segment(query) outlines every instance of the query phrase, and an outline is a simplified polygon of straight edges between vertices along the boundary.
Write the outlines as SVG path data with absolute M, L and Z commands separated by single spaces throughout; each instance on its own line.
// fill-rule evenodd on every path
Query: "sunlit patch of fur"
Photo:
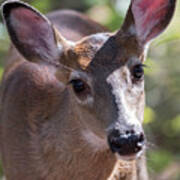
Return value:
M 82 39 L 81 41 L 77 42 L 76 46 L 74 48 L 75 53 L 78 55 L 78 62 L 80 65 L 82 69 L 86 69 L 94 57 L 96 53 L 108 39 L 110 37 L 110 33 L 96 33 L 98 34 L 91 35 Z

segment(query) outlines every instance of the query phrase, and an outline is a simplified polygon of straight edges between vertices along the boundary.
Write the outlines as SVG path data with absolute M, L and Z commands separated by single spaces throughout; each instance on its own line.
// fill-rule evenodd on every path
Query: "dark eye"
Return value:
M 74 79 L 76 80 L 71 80 L 70 84 L 71 83 L 73 87 L 73 88 L 76 93 L 80 93 L 84 91 L 85 91 L 87 86 L 86 85 L 84 81 L 83 83 L 83 81 L 79 79 Z
M 135 65 L 132 70 L 132 74 L 135 80 L 141 80 L 143 78 L 144 74 L 144 65 L 142 64 L 137 64 L 139 65 Z

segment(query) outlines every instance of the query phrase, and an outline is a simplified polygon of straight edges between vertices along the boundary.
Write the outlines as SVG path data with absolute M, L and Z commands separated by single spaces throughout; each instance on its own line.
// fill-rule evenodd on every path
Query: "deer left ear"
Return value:
M 176 0 L 132 0 L 132 2 L 124 25 L 125 26 L 127 31 L 127 26 L 132 28 L 132 24 L 134 27 L 136 35 L 142 44 L 146 44 L 157 36 L 164 31 L 170 22 L 174 13 L 176 2 Z
M 60 53 L 63 49 L 58 47 L 56 35 L 56 31 L 51 23 L 46 17 L 29 5 L 20 1 L 16 0 L 10 0 L 5 2 L 2 6 L 2 12 L 6 26 L 13 44 L 14 44 L 18 51 L 28 60 L 34 62 L 44 61 L 48 62 L 57 61 L 60 54 Z M 62 42 L 62 46 L 63 48 L 63 43 Z

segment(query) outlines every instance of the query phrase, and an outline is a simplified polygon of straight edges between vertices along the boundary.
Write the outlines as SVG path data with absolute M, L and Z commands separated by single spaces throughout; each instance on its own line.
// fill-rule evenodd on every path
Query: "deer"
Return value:
M 27 3 L 17 0 L 6 0 L 1 7 L 2 16 L 12 43 L 7 58 L 4 72 L 0 88 L 0 151 L 6 180 L 136 180 L 148 180 L 145 157 L 146 139 L 142 124 L 145 104 L 144 79 L 144 64 L 150 42 L 158 36 L 167 28 L 174 14 L 176 0 L 132 0 L 123 24 L 120 29 L 115 32 L 109 32 L 106 28 L 80 13 L 72 10 L 58 10 L 50 13 L 46 16 Z

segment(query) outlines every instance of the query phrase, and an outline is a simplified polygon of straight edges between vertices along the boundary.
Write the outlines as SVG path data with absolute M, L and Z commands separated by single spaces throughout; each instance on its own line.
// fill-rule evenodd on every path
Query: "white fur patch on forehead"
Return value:
M 110 33 L 98 33 L 91 35 L 87 37 L 84 38 L 87 39 L 90 41 L 103 42 L 108 41 L 106 40 L 110 37 Z
M 109 37 L 110 37 L 110 33 L 96 33 L 98 34 L 91 35 L 90 38 L 92 38 L 94 40 L 102 42 L 106 42 Z
M 116 70 L 115 71 L 107 77 L 106 82 L 111 86 L 112 90 L 112 95 L 114 96 L 116 105 L 118 110 L 118 119 L 115 124 L 111 125 L 114 126 L 109 128 L 113 128 L 122 129 L 120 130 L 124 131 L 127 129 L 134 129 L 134 127 L 137 131 L 141 129 L 140 120 L 138 116 L 137 118 L 137 108 L 136 104 L 137 102 L 137 98 L 140 94 L 143 91 L 144 87 L 139 87 L 133 86 L 133 84 L 131 80 L 131 75 L 129 69 L 125 66 L 124 66 Z

